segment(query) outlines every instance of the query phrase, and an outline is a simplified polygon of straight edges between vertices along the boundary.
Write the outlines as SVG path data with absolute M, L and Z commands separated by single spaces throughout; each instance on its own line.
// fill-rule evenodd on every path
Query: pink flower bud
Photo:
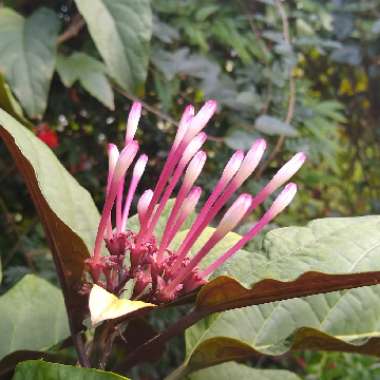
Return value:
M 107 151 L 108 149 L 108 171 L 107 188 L 106 192 L 108 193 L 110 185 L 113 175 L 116 165 L 117 161 L 119 157 L 119 153 L 118 149 L 115 144 L 108 144 Z
M 238 150 L 231 156 L 230 160 L 227 163 L 223 171 L 221 179 L 228 182 L 236 173 L 239 169 L 243 161 L 244 157 L 244 152 L 240 150 Z
M 285 186 L 285 187 L 275 200 L 272 205 L 267 212 L 268 217 L 271 221 L 274 218 L 286 208 L 291 202 L 296 194 L 297 190 L 297 185 L 294 183 L 290 183 Z
M 207 157 L 206 153 L 203 151 L 199 151 L 193 158 L 188 166 L 186 170 L 185 176 L 183 181 L 186 187 L 191 187 L 192 185 L 196 180 L 200 174 L 203 168 L 206 161 Z
M 185 139 L 188 141 L 196 135 L 204 128 L 215 112 L 217 108 L 217 102 L 214 100 L 208 100 L 202 107 L 194 117 L 192 118 L 191 123 L 186 134 Z
M 188 105 L 185 109 L 184 111 L 180 122 L 178 128 L 173 145 L 174 150 L 180 143 L 185 135 L 191 122 L 192 118 L 194 115 L 194 108 L 192 105 Z
M 270 182 L 270 187 L 276 189 L 281 186 L 291 178 L 300 168 L 304 163 L 307 157 L 305 153 L 300 152 L 296 154 L 284 165 L 281 168 L 274 176 Z
M 227 211 L 220 222 L 216 230 L 216 233 L 221 236 L 225 235 L 229 232 L 234 229 L 244 216 L 251 205 L 252 197 L 251 195 L 244 193 L 239 196 Z
M 148 156 L 144 154 L 142 154 L 137 161 L 134 168 L 133 173 L 133 177 L 140 178 L 143 174 L 145 170 L 147 162 L 148 162 Z
M 181 208 L 181 214 L 184 214 L 186 217 L 193 212 L 197 203 L 198 202 L 202 192 L 202 188 L 198 186 L 192 189 L 184 201 Z
M 181 162 L 186 163 L 189 161 L 202 146 L 205 142 L 207 138 L 207 136 L 205 133 L 201 132 L 191 140 L 189 144 L 186 148 L 182 156 L 181 161 Z
M 119 183 L 123 178 L 127 170 L 133 161 L 136 155 L 139 148 L 138 142 L 132 141 L 121 151 L 115 168 L 113 177 L 112 184 Z
M 153 195 L 153 191 L 150 189 L 145 191 L 144 191 L 139 200 L 137 205 L 137 209 L 140 222 L 141 224 L 141 221 L 144 217 L 147 210 L 151 201 Z
M 134 102 L 129 113 L 126 132 L 125 138 L 125 142 L 126 144 L 133 140 L 137 129 L 141 114 L 142 107 L 141 103 L 137 102 Z
M 267 145 L 264 139 L 257 139 L 253 144 L 249 151 L 247 153 L 234 179 L 239 185 L 242 183 L 251 175 L 258 165 L 265 151 Z

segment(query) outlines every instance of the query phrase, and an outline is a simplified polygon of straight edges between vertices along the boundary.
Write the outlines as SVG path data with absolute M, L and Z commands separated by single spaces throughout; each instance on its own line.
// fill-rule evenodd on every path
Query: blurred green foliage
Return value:
M 316 217 L 358 215 L 380 212 L 380 43 L 380 0 L 294 0 L 283 2 L 279 0 L 240 1 L 212 0 L 152 0 L 153 30 L 146 73 L 139 73 L 139 81 L 146 75 L 146 82 L 134 84 L 134 93 L 110 75 L 103 58 L 86 27 L 81 25 L 73 35 L 59 43 L 57 48 L 58 60 L 45 92 L 38 92 L 39 104 L 48 103 L 46 108 L 39 106 L 38 112 L 32 112 L 25 93 L 18 91 L 4 58 L 0 58 L 0 69 L 6 80 L 0 92 L 0 103 L 4 107 L 4 94 L 10 88 L 37 131 L 43 121 L 58 135 L 59 143 L 56 153 L 64 164 L 93 195 L 99 207 L 102 203 L 106 171 L 105 147 L 108 141 L 122 141 L 127 110 L 135 96 L 140 96 L 149 107 L 145 109 L 138 133 L 144 151 L 149 155 L 151 164 L 140 189 L 150 187 L 152 178 L 156 178 L 175 130 L 172 120 L 178 120 L 186 103 L 201 104 L 205 99 L 214 98 L 219 101 L 220 111 L 207 128 L 210 138 L 207 147 L 209 157 L 205 172 L 199 183 L 207 190 L 211 189 L 233 149 L 247 149 L 255 138 L 263 135 L 270 143 L 267 162 L 246 186 L 245 191 L 255 192 L 295 151 L 304 150 L 309 154 L 309 162 L 295 179 L 302 189 L 290 209 L 276 221 L 281 225 L 301 223 Z M 4 275 L 0 290 L 5 291 L 25 273 L 35 272 L 55 282 L 52 261 L 44 241 L 43 234 L 25 188 L 2 144 L 0 150 L 0 249 Z M 307 356 L 309 379 L 372 379 L 372 363 L 346 355 L 324 354 L 320 356 Z M 10 7 L 28 20 L 42 6 L 54 11 L 47 12 L 60 20 L 60 37 L 80 20 L 73 0 L 2 1 L 4 7 Z M 0 45 L 8 41 L 0 26 Z M 325 369 L 336 360 L 337 368 Z

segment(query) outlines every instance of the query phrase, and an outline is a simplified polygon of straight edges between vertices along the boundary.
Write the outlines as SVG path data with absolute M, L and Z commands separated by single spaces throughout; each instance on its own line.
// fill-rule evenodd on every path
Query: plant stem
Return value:
M 140 346 L 130 354 L 126 358 L 124 363 L 127 369 L 129 369 L 144 359 L 144 358 L 149 352 L 162 346 L 164 343 L 180 333 L 207 315 L 209 311 L 201 310 L 203 311 L 194 310 L 191 312 L 164 331 L 162 333 L 158 334 Z
M 85 347 L 81 333 L 73 333 L 72 336 L 73 341 L 78 357 L 78 361 L 82 367 L 90 368 L 91 366 L 89 360 L 87 356 Z

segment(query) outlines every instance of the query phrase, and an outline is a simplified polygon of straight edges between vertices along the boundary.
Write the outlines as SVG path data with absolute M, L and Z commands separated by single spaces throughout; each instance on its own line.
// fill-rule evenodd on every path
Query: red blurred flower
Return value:
M 51 129 L 47 123 L 40 123 L 36 128 L 36 134 L 38 138 L 47 144 L 50 148 L 54 148 L 58 147 L 59 143 L 58 137 L 55 131 Z

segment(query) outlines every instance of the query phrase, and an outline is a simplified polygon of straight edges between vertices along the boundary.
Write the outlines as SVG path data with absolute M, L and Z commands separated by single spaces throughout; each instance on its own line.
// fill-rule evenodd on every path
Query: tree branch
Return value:
M 75 14 L 77 15 L 73 16 L 72 20 L 68 27 L 57 39 L 57 45 L 61 44 L 72 38 L 73 38 L 78 35 L 81 30 L 85 25 L 85 21 L 84 20 L 80 14 Z

